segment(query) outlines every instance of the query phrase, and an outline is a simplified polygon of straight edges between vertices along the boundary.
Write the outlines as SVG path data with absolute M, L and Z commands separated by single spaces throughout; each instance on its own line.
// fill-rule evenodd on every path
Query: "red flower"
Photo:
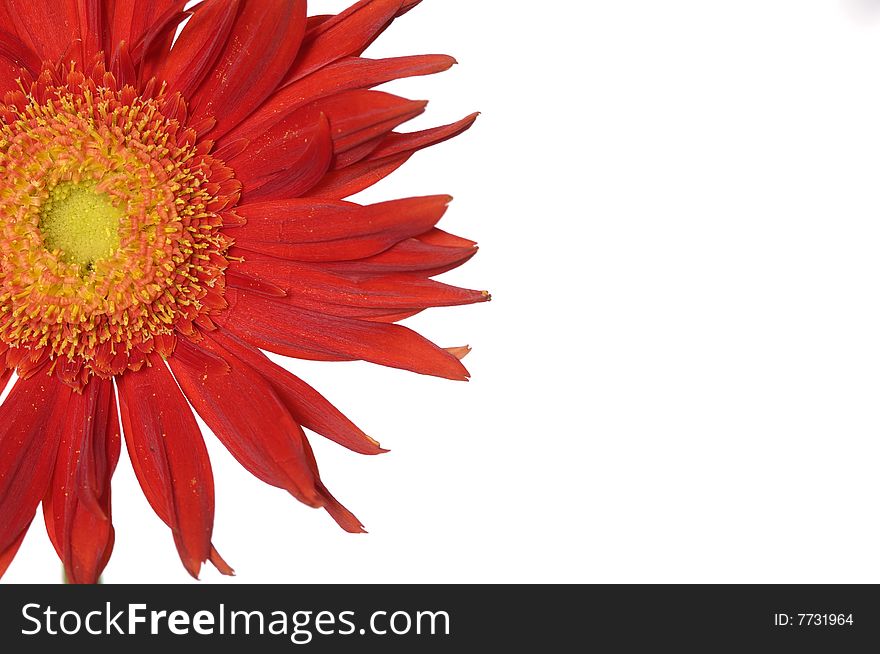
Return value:
M 208 559 L 223 573 L 232 573 L 212 545 L 213 479 L 206 449 L 187 399 L 238 461 L 261 480 L 288 491 L 307 506 L 325 508 L 345 531 L 362 532 L 362 525 L 324 488 L 304 427 L 364 455 L 384 451 L 310 386 L 271 362 L 260 350 L 316 361 L 364 360 L 429 375 L 465 380 L 464 348 L 442 349 L 397 322 L 430 307 L 487 301 L 487 293 L 451 287 L 430 279 L 472 258 L 476 244 L 435 228 L 450 202 L 447 196 L 412 198 L 363 207 L 342 200 L 388 176 L 415 152 L 466 131 L 476 117 L 422 132 L 398 133 L 395 128 L 424 111 L 424 104 L 370 89 L 391 79 L 442 72 L 455 62 L 444 55 L 372 60 L 359 55 L 395 19 L 420 0 L 363 0 L 337 16 L 307 16 L 306 0 L 207 0 L 186 12 L 184 0 L 0 0 L 0 164 L 0 365 L 4 384 L 18 374 L 0 414 L 0 575 L 13 559 L 41 501 L 47 530 L 72 582 L 96 582 L 113 550 L 110 481 L 120 453 L 120 421 L 135 472 L 151 507 L 170 528 L 185 568 L 195 577 Z M 192 15 L 175 42 L 176 28 Z

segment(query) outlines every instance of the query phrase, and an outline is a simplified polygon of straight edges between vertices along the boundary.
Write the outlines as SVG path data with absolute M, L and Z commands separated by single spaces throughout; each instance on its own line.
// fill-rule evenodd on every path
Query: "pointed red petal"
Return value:
M 313 103 L 276 122 L 263 134 L 254 138 L 248 147 L 228 162 L 244 185 L 245 201 L 252 201 L 258 188 L 261 196 L 268 196 L 266 190 L 261 188 L 271 176 L 306 177 L 297 171 L 303 164 L 295 163 L 316 146 L 325 147 L 328 137 L 332 137 L 332 152 L 339 158 L 345 152 L 345 161 L 336 161 L 336 167 L 370 154 L 394 128 L 422 113 L 426 103 L 410 101 L 384 92 L 359 90 L 341 93 Z M 272 197 L 289 197 L 303 193 L 320 181 L 329 165 L 317 170 L 319 176 L 310 175 L 311 185 L 298 184 L 294 190 L 286 189 L 284 194 L 273 188 L 271 193 Z M 325 115 L 330 127 L 326 131 L 319 129 Z
M 387 366 L 455 380 L 466 380 L 469 375 L 458 359 L 411 330 L 400 325 L 376 323 L 327 315 L 305 310 L 267 298 L 243 293 L 231 288 L 226 291 L 230 309 L 216 318 L 217 323 L 226 326 L 255 346 L 289 356 L 302 356 L 302 350 L 314 350 L 323 354 L 335 355 L 340 360 L 363 360 Z
M 110 60 L 110 71 L 116 78 L 119 83 L 125 85 L 132 85 L 136 83 L 137 79 L 137 73 L 134 62 L 131 56 L 128 42 L 123 41 L 116 45 Z
M 355 515 L 339 502 L 335 498 L 327 489 L 322 482 L 318 482 L 316 486 L 323 498 L 324 502 L 324 507 L 333 520 L 343 529 L 349 533 L 367 533 L 363 525 Z
M 170 11 L 182 12 L 187 0 L 114 0 L 108 3 L 108 16 L 113 44 L 126 40 L 130 45 L 138 42 L 161 16 Z
M 93 377 L 80 394 L 72 394 L 68 408 L 68 427 L 63 434 L 49 492 L 43 503 L 44 516 L 50 537 L 64 565 L 68 581 L 72 583 L 96 583 L 111 554 L 114 539 L 110 504 L 111 478 L 119 457 L 120 441 L 119 424 L 112 381 Z
M 314 122 L 301 130 L 287 133 L 265 149 L 252 149 L 254 157 L 245 162 L 230 162 L 244 186 L 241 201 L 245 203 L 258 202 L 267 198 L 300 196 L 321 181 L 330 167 L 333 156 L 333 143 L 328 120 L 322 113 L 314 117 Z
M 238 11 L 240 0 L 206 0 L 194 8 L 192 17 L 185 26 L 170 53 L 162 59 L 157 72 L 158 76 L 169 83 L 170 90 L 179 91 L 186 97 L 191 97 L 193 93 L 209 74 L 225 46 Z
M 357 90 L 336 94 L 315 104 L 327 115 L 331 125 L 336 153 L 343 152 L 378 137 L 386 136 L 395 127 L 421 114 L 427 103 L 423 101 L 411 101 L 385 92 L 366 90 Z
M 304 437 L 298 424 L 294 421 L 270 384 L 249 366 L 216 346 L 208 337 L 196 345 L 185 339 L 180 339 L 175 353 L 169 360 L 174 375 L 192 405 L 234 457 L 255 476 L 268 484 L 284 489 L 309 506 L 321 506 L 321 499 L 315 489 L 313 475 L 306 463 L 302 443 Z M 213 361 L 218 358 L 226 362 L 226 371 L 219 370 Z
M 301 54 L 287 76 L 286 81 L 291 82 L 301 78 L 318 69 L 344 57 L 362 52 L 391 22 L 400 11 L 403 4 L 402 0 L 363 0 L 343 12 L 315 26 L 308 32 L 304 41 Z
M 307 503 L 314 507 L 324 507 L 345 530 L 356 533 L 364 531 L 360 522 L 331 495 L 321 481 L 313 453 L 305 435 L 289 414 L 279 414 L 273 410 L 273 415 L 280 417 L 281 423 L 266 423 L 271 426 L 254 442 L 237 443 L 235 449 L 229 449 L 251 472 L 268 483 L 290 489 L 271 480 L 272 467 L 290 477 L 291 472 L 298 477 L 305 473 L 311 488 L 311 500 Z M 258 361 L 258 369 L 269 373 L 265 378 L 250 365 L 258 360 L 250 349 L 232 337 L 217 331 L 211 333 L 200 346 L 210 349 L 215 354 L 220 354 L 229 361 L 232 376 L 239 370 L 251 375 L 248 386 L 240 387 L 236 398 L 243 410 L 250 398 L 240 396 L 243 390 L 251 388 L 250 383 L 258 379 L 263 386 L 255 389 L 261 399 L 270 397 L 280 390 L 276 383 L 292 381 Z M 305 391 L 305 398 L 288 398 L 287 405 L 300 412 L 307 406 L 306 413 L 314 415 L 308 404 L 316 399 L 334 411 L 317 393 L 294 378 L 296 391 Z M 192 371 L 183 366 L 178 378 L 184 388 L 193 383 Z M 207 382 L 208 370 L 204 369 L 195 379 Z M 330 415 L 328 426 L 341 424 L 339 418 Z M 208 388 L 193 388 L 200 399 Z M 317 419 L 317 424 L 324 426 L 326 415 Z M 260 461 L 245 462 L 255 454 Z M 281 393 L 292 394 L 295 388 L 288 388 Z M 324 413 L 327 407 L 320 407 L 316 413 Z M 261 446 L 268 449 L 260 453 Z M 301 500 L 297 492 L 290 491 Z M 282 439 L 276 440 L 278 434 L 282 435 Z M 184 347 L 194 347 L 188 343 Z
M 364 527 L 355 515 L 335 499 L 320 480 L 319 470 L 312 450 L 310 444 L 306 443 L 306 447 L 309 463 L 317 480 L 316 486 L 324 501 L 324 507 L 328 513 L 337 523 L 341 528 L 350 533 L 366 533 Z
M 193 112 L 195 119 L 209 114 L 218 118 L 217 124 L 205 138 L 216 139 L 237 125 L 274 92 L 295 60 L 305 30 L 306 20 L 306 0 L 242 0 L 241 8 L 232 27 L 225 47 L 211 73 L 194 97 Z
M 457 246 L 428 243 L 423 240 L 425 235 L 408 239 L 379 254 L 363 259 L 340 262 L 328 262 L 321 264 L 324 269 L 342 274 L 354 276 L 371 276 L 398 273 L 417 273 L 422 276 L 429 277 L 451 270 L 465 263 L 478 252 L 474 243 L 467 241 L 462 245 Z M 434 228 L 435 233 L 441 231 Z
M 475 112 L 461 120 L 451 124 L 411 133 L 391 133 L 370 156 L 371 159 L 380 159 L 407 153 L 412 153 L 425 148 L 433 146 L 457 136 L 468 130 L 474 123 L 480 114 Z
M 129 372 L 116 378 L 126 443 L 136 476 L 147 498 L 157 515 L 171 528 L 182 562 L 191 575 L 197 578 L 202 564 L 210 558 L 214 511 L 214 492 L 212 472 L 206 449 L 195 418 L 162 359 L 151 355 L 150 365 L 137 372 Z
M 109 44 L 109 32 L 107 11 L 105 0 L 76 0 L 78 22 L 79 26 L 77 33 L 81 35 L 82 41 L 81 46 L 82 52 L 80 60 L 84 63 L 92 62 L 97 53 L 106 50 Z
M 236 211 L 248 221 L 246 225 L 227 230 L 240 248 L 301 261 L 333 261 L 359 259 L 375 255 L 406 239 L 428 231 L 442 218 L 451 200 L 450 196 L 430 196 L 419 198 L 409 198 L 362 207 L 351 203 L 305 199 L 297 199 L 245 204 Z
M 452 66 L 455 60 L 445 55 L 425 55 L 375 60 L 353 57 L 347 58 L 317 71 L 303 79 L 282 89 L 275 94 L 236 129 L 231 137 L 256 139 L 302 107 L 337 93 L 359 88 L 369 88 L 396 79 L 440 72 Z
M 151 79 L 156 76 L 167 57 L 179 28 L 185 20 L 193 14 L 192 10 L 184 11 L 179 1 L 171 4 L 162 5 L 166 8 L 163 13 L 159 13 L 141 26 L 134 27 L 137 23 L 137 17 L 134 18 L 131 40 L 128 44 L 132 60 L 139 69 L 139 80 L 142 85 L 149 85 Z M 115 40 L 114 44 L 123 43 Z
M 400 167 L 417 151 L 435 145 L 459 135 L 471 127 L 479 114 L 473 114 L 457 122 L 444 126 L 407 134 L 390 134 L 364 159 L 346 167 L 328 173 L 319 184 L 309 190 L 310 196 L 333 199 L 342 199 L 364 190 L 382 180 Z
M 455 287 L 417 275 L 396 273 L 359 279 L 349 278 L 322 270 L 314 266 L 279 260 L 272 261 L 268 259 L 246 260 L 242 262 L 233 262 L 230 270 L 246 274 L 249 279 L 264 280 L 285 291 L 282 295 L 262 293 L 301 307 L 331 313 L 327 305 L 338 305 L 349 307 L 408 310 L 444 306 L 453 306 L 488 301 L 488 293 Z
M 379 182 L 390 175 L 402 166 L 411 157 L 412 153 L 405 154 L 378 160 L 367 158 L 347 167 L 329 172 L 319 184 L 309 190 L 310 196 L 317 198 L 334 199 L 340 200 L 356 194 Z
M 376 441 L 368 436 L 356 426 L 325 398 L 302 380 L 275 364 L 261 352 L 223 330 L 218 330 L 210 335 L 212 340 L 259 373 L 262 377 L 271 383 L 278 396 L 295 420 L 303 426 L 347 448 L 359 453 L 373 455 L 385 452 Z
M 220 555 L 214 547 L 212 546 L 210 557 L 210 561 L 221 574 L 227 576 L 235 576 L 235 572 L 229 565 Z
M 46 493 L 52 473 L 59 442 L 64 428 L 65 410 L 72 391 L 54 377 L 40 373 L 27 380 L 18 380 L 0 409 L 0 551 L 4 551 L 14 543 L 31 522 L 37 506 Z

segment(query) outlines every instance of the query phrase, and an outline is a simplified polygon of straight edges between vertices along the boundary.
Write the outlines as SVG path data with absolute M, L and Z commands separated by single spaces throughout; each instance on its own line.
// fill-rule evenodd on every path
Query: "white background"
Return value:
M 391 84 L 392 92 L 433 100 L 412 129 L 448 123 L 477 109 L 484 113 L 471 133 L 420 154 L 391 179 L 363 194 L 363 202 L 448 191 L 457 198 L 442 227 L 476 240 L 482 253 L 447 280 L 494 293 L 491 305 L 430 311 L 410 323 L 445 346 L 472 344 L 467 362 L 474 379 L 465 385 L 386 370 L 369 364 L 288 363 L 393 452 L 374 459 L 313 439 L 326 485 L 367 524 L 368 536 L 346 535 L 321 513 L 257 482 L 209 437 L 217 485 L 216 545 L 239 574 L 232 582 L 207 569 L 203 581 L 228 583 L 238 582 L 880 582 L 880 4 L 869 0 L 596 0 L 535 3 L 496 0 L 428 0 L 404 17 L 368 53 L 377 57 L 431 52 L 453 53 L 461 64 L 443 75 Z M 113 483 L 117 546 L 105 582 L 187 582 L 166 527 L 152 514 L 124 456 Z M 58 581 L 60 568 L 41 524 L 35 523 L 6 581 Z M 348 1 L 311 1 L 312 14 L 341 10 Z

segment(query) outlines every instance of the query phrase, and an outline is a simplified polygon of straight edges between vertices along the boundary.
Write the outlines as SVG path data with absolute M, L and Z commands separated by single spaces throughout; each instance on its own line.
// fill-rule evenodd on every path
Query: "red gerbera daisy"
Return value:
M 487 293 L 455 288 L 430 279 L 471 259 L 476 244 L 435 228 L 450 202 L 447 196 L 413 198 L 366 206 L 343 201 L 399 168 L 416 151 L 459 134 L 475 119 L 410 134 L 392 131 L 424 110 L 424 104 L 370 89 L 391 79 L 440 72 L 455 62 L 439 55 L 370 60 L 359 55 L 395 19 L 420 0 L 363 0 L 337 16 L 307 16 L 306 0 L 208 0 L 185 12 L 185 0 L 0 0 L 0 295 L 0 365 L 4 384 L 18 374 L 0 413 L 0 575 L 9 566 L 41 502 L 48 533 L 72 582 L 95 582 L 107 563 L 114 543 L 109 489 L 123 434 L 136 476 L 153 509 L 170 528 L 184 566 L 195 577 L 208 559 L 223 573 L 231 572 L 212 545 L 213 481 L 206 448 L 187 400 L 239 462 L 256 476 L 312 507 L 323 507 L 348 532 L 362 532 L 362 525 L 324 488 L 304 427 L 362 454 L 384 451 L 317 392 L 266 357 L 260 349 L 313 361 L 362 360 L 462 381 L 469 375 L 460 362 L 467 348 L 441 349 L 397 322 L 427 308 L 488 300 Z

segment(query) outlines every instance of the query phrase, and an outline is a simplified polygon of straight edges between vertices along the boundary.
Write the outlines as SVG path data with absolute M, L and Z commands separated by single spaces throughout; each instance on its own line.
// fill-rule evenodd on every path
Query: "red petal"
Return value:
M 225 274 L 226 284 L 230 287 L 236 288 L 271 297 L 286 297 L 286 291 L 273 283 L 269 281 L 252 276 L 242 269 L 238 270 L 234 269 L 226 269 Z
M 230 353 L 255 370 L 266 380 L 271 383 L 279 398 L 295 420 L 303 426 L 347 448 L 359 453 L 373 455 L 385 452 L 376 441 L 368 436 L 357 427 L 327 400 L 310 386 L 297 377 L 275 364 L 261 352 L 223 330 L 218 330 L 211 334 L 211 338 Z
M 320 23 L 310 30 L 304 41 L 301 54 L 287 76 L 286 81 L 291 82 L 301 78 L 318 69 L 344 57 L 362 52 L 391 22 L 400 11 L 404 3 L 400 0 L 362 0 L 340 14 Z
M 306 199 L 295 199 L 241 205 L 236 211 L 248 221 L 246 225 L 226 230 L 240 248 L 301 261 L 333 261 L 359 259 L 375 255 L 406 239 L 427 232 L 442 218 L 451 199 L 448 195 L 397 200 L 363 207 L 352 203 Z
M 359 159 L 373 151 L 394 128 L 422 113 L 426 103 L 411 101 L 378 91 L 352 91 L 334 95 L 303 108 L 276 123 L 262 135 L 253 139 L 249 147 L 228 161 L 245 187 L 245 196 L 258 189 L 272 176 L 282 172 L 285 178 L 293 175 L 300 164 L 294 163 L 317 144 L 324 146 L 332 134 L 333 151 L 337 156 L 367 144 L 367 150 L 354 156 Z M 320 180 L 328 168 L 324 166 L 309 187 L 297 185 L 297 192 L 304 192 Z M 329 132 L 317 129 L 323 122 L 324 115 L 329 122 Z M 273 197 L 279 197 L 280 193 L 273 191 Z
M 240 0 L 206 0 L 194 8 L 192 17 L 185 26 L 170 53 L 161 61 L 157 73 L 160 78 L 168 82 L 172 91 L 180 91 L 184 97 L 190 97 L 200 84 L 212 72 L 213 67 L 225 46 L 239 8 Z
M 193 406 L 220 440 L 240 463 L 254 475 L 268 484 L 284 489 L 309 506 L 321 506 L 321 499 L 315 490 L 314 479 L 305 459 L 302 432 L 270 384 L 249 366 L 216 346 L 208 337 L 197 345 L 181 338 L 169 363 L 181 388 Z M 226 362 L 226 371 L 219 369 L 214 361 L 218 358 Z
M 336 153 L 344 152 L 377 137 L 386 136 L 395 127 L 423 113 L 427 101 L 412 101 L 379 91 L 357 90 L 334 95 L 316 104 L 328 117 L 331 125 Z
M 79 19 L 76 0 L 60 0 L 56 2 L 37 2 L 33 0 L 5 0 L 12 20 L 19 35 L 37 54 L 42 60 L 55 61 L 67 56 L 80 57 L 79 47 L 74 47 L 74 42 L 81 37 Z
M 58 445 L 65 427 L 65 412 L 72 390 L 54 378 L 41 373 L 27 380 L 18 380 L 0 409 L 0 552 L 5 551 L 18 540 L 33 518 L 37 506 L 46 493 L 54 466 Z
M 280 90 L 234 130 L 234 138 L 257 138 L 288 117 L 292 113 L 308 104 L 337 93 L 358 88 L 369 88 L 396 79 L 440 72 L 449 68 L 456 60 L 444 55 L 425 55 L 375 60 L 353 57 L 347 58 L 326 67 Z
M 279 260 L 261 259 L 234 263 L 230 270 L 248 275 L 250 279 L 264 280 L 287 292 L 281 296 L 262 293 L 271 297 L 286 297 L 285 301 L 301 307 L 325 311 L 325 305 L 342 305 L 348 307 L 399 309 L 420 309 L 443 306 L 454 306 L 485 301 L 489 300 L 488 293 L 459 288 L 411 274 L 391 274 L 360 279 L 352 279 L 318 269 L 312 266 Z
M 5 549 L 0 551 L 0 578 L 2 578 L 18 551 L 26 535 L 30 525 L 30 521 L 21 532 L 19 536 Z
M 455 137 L 468 130 L 474 123 L 480 114 L 474 113 L 455 123 L 448 125 L 406 134 L 394 133 L 390 134 L 383 142 L 371 155 L 370 159 L 379 159 L 417 151 L 440 143 Z
M 306 441 L 306 449 L 310 465 L 317 480 L 316 487 L 324 501 L 324 507 L 332 518 L 336 521 L 339 526 L 349 533 L 365 533 L 363 526 L 354 514 L 347 509 L 333 497 L 321 481 L 316 461 L 310 445 Z
M 163 64 L 171 48 L 179 28 L 184 21 L 193 14 L 193 11 L 184 11 L 179 1 L 171 4 L 166 4 L 164 13 L 157 13 L 155 18 L 143 23 L 144 30 L 140 36 L 140 29 L 134 26 L 137 22 L 137 16 L 132 28 L 132 38 L 129 47 L 132 60 L 139 68 L 140 72 L 139 81 L 148 89 L 152 79 Z
M 196 119 L 205 115 L 217 116 L 218 123 L 206 138 L 216 139 L 234 127 L 250 114 L 274 92 L 295 60 L 305 30 L 306 20 L 306 0 L 242 0 L 241 8 L 233 25 L 225 47 L 212 72 L 193 99 L 193 112 Z
M 334 199 L 341 199 L 359 192 L 377 183 L 395 171 L 417 151 L 450 139 L 469 129 L 479 114 L 473 114 L 456 123 L 409 134 L 389 134 L 367 158 L 347 167 L 328 173 L 319 184 L 309 190 L 310 196 Z
M 110 62 L 110 71 L 116 78 L 119 83 L 125 85 L 131 85 L 135 83 L 137 79 L 137 73 L 134 62 L 131 55 L 128 42 L 123 41 L 118 43 L 115 47 Z
M 462 381 L 468 378 L 468 372 L 455 357 L 409 329 L 398 325 L 376 323 L 321 314 L 255 295 L 248 295 L 231 288 L 226 290 L 230 310 L 216 318 L 218 324 L 225 325 L 255 346 L 289 356 L 302 357 L 303 350 L 314 350 L 325 356 L 332 355 L 341 360 L 363 360 L 395 368 Z
M 476 244 L 462 239 L 463 245 L 444 245 L 425 242 L 426 234 L 418 237 L 406 240 L 381 253 L 368 258 L 351 261 L 322 263 L 322 267 L 327 270 L 351 276 L 370 276 L 394 273 L 417 273 L 422 276 L 429 277 L 454 269 L 471 259 L 477 252 Z M 442 231 L 435 229 L 425 234 Z
M 128 450 L 138 481 L 155 512 L 171 529 L 183 564 L 193 577 L 197 578 L 202 564 L 210 558 L 214 511 L 214 492 L 212 472 L 206 449 L 195 418 L 161 357 L 150 356 L 151 365 L 137 372 L 128 372 L 116 378 L 123 426 Z
M 137 44 L 154 24 L 164 15 L 171 11 L 181 12 L 188 0 L 113 0 L 109 3 L 108 12 L 113 45 L 123 40 L 132 45 Z
M 4 31 L 0 31 L 0 92 L 18 89 L 17 80 L 22 76 L 21 72 L 23 68 L 36 78 L 42 65 L 38 56 L 17 36 Z
M 328 120 L 322 113 L 314 117 L 314 122 L 298 132 L 288 132 L 269 147 L 262 150 L 253 149 L 253 156 L 246 162 L 231 162 L 244 186 L 242 197 L 244 203 L 260 201 L 265 198 L 299 196 L 315 186 L 325 175 L 331 164 L 333 156 L 333 144 Z
M 289 414 L 278 413 L 279 403 L 272 403 L 272 414 L 282 422 L 272 422 L 256 413 L 257 420 L 266 424 L 265 433 L 253 435 L 251 443 L 242 438 L 230 451 L 254 474 L 268 483 L 286 488 L 301 501 L 297 486 L 292 490 L 289 485 L 283 485 L 272 480 L 273 474 L 281 473 L 279 480 L 306 475 L 310 488 L 310 505 L 316 507 L 323 506 L 344 529 L 355 533 L 363 531 L 360 522 L 331 496 L 321 481 L 311 448 L 302 430 Z M 201 345 L 228 360 L 233 375 L 240 371 L 250 377 L 248 384 L 233 392 L 237 402 L 247 405 L 250 397 L 241 397 L 242 390 L 251 388 L 250 383 L 259 381 L 254 393 L 262 400 L 273 398 L 277 401 L 275 381 L 287 379 L 271 373 L 276 379 L 271 382 L 250 367 L 250 362 L 254 360 L 246 347 L 214 331 Z M 209 370 L 205 368 L 193 378 L 193 371 L 185 367 L 180 373 L 174 370 L 183 388 L 201 381 L 203 388 L 193 387 L 193 391 L 200 399 L 207 390 L 209 399 L 214 394 L 208 388 Z M 316 397 L 327 403 L 311 389 L 300 382 L 300 390 L 306 391 L 306 400 L 298 399 L 293 401 L 300 408 Z M 272 370 L 260 363 L 261 370 Z M 332 418 L 331 424 L 339 424 L 338 419 Z M 254 426 L 247 425 L 248 431 L 253 431 Z M 237 358 L 240 353 L 248 359 Z M 193 348 L 188 342 L 184 347 Z M 243 405 L 239 410 L 247 411 Z M 218 387 L 212 386 L 215 393 Z
M 227 576 L 234 576 L 235 572 L 220 555 L 215 548 L 212 547 L 210 557 L 210 561 L 221 574 Z
M 367 158 L 347 167 L 329 172 L 319 184 L 309 190 L 310 196 L 318 198 L 335 199 L 341 199 L 349 197 L 364 190 L 386 178 L 407 162 L 412 153 L 378 160 Z
M 76 0 L 79 28 L 76 32 L 81 35 L 82 40 L 81 49 L 82 47 L 81 62 L 86 63 L 92 62 L 97 52 L 106 50 L 109 42 L 109 32 L 106 11 L 105 0 Z
M 68 427 L 63 434 L 49 492 L 43 503 L 44 515 L 49 535 L 64 565 L 68 580 L 72 583 L 96 583 L 111 553 L 114 539 L 110 504 L 111 478 L 119 457 L 120 443 L 119 424 L 112 381 L 93 377 L 85 387 L 82 394 L 72 394 L 68 409 Z

